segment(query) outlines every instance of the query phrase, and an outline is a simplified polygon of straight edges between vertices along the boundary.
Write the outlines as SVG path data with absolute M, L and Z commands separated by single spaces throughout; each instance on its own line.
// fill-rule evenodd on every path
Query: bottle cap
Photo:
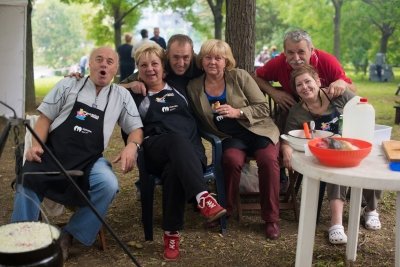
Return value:
M 367 103 L 368 102 L 367 98 L 360 98 L 360 103 Z

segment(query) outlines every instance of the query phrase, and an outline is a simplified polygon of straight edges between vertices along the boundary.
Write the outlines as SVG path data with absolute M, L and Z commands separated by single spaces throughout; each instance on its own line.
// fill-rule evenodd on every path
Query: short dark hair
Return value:
M 146 29 L 142 29 L 140 32 L 140 33 L 142 37 L 143 38 L 147 38 L 148 36 L 148 31 Z
M 173 35 L 169 38 L 167 46 L 167 52 L 172 44 L 172 43 L 176 42 L 180 44 L 181 45 L 187 43 L 192 47 L 192 51 L 193 49 L 193 43 L 192 39 L 188 36 L 183 34 L 177 34 Z

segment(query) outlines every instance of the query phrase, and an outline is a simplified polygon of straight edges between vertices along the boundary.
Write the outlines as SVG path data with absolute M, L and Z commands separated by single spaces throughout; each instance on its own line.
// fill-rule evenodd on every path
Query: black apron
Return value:
M 334 105 L 333 105 L 331 100 L 323 90 L 321 90 L 327 97 L 331 105 L 334 107 L 333 111 L 329 114 L 322 115 L 317 117 L 310 113 L 314 118 L 316 125 L 315 129 L 317 130 L 321 130 L 333 132 L 333 133 L 338 134 L 339 132 L 339 119 L 341 114 Z
M 204 167 L 207 162 L 204 147 L 198 132 L 197 124 L 186 98 L 185 92 L 174 88 L 171 90 L 163 90 L 153 95 L 145 97 L 138 95 L 133 95 L 136 104 L 139 110 L 144 127 L 143 129 L 145 138 L 144 142 L 148 142 L 147 137 L 149 137 L 169 133 L 174 133 L 189 139 L 194 146 L 196 152 Z M 148 105 L 146 109 L 142 109 L 141 104 L 148 101 Z
M 90 171 L 93 165 L 102 155 L 104 148 L 104 137 L 103 132 L 105 111 L 106 111 L 111 90 L 111 85 L 107 98 L 107 103 L 103 111 L 96 109 L 78 101 L 78 96 L 86 84 L 88 77 L 78 92 L 76 98 L 74 105 L 67 119 L 49 134 L 46 144 L 66 170 L 80 170 L 84 172 L 84 177 L 72 177 L 79 186 L 82 191 L 88 196 Z M 23 182 L 20 176 L 18 181 L 37 193 L 61 204 L 75 206 L 84 206 L 86 203 L 69 179 L 63 175 L 26 175 Z M 43 171 L 61 171 L 46 152 L 42 156 L 42 163 L 26 161 L 22 172 Z

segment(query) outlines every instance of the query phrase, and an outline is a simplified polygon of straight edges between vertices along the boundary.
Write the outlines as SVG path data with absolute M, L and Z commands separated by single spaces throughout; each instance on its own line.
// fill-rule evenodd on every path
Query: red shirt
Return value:
M 314 49 L 311 56 L 310 60 L 310 64 L 317 70 L 319 77 L 321 81 L 322 87 L 327 87 L 333 82 L 337 80 L 341 79 L 351 84 L 352 83 L 351 79 L 346 76 L 345 72 L 337 59 L 332 55 L 322 50 Z M 280 55 L 270 60 L 265 64 L 261 67 L 256 70 L 256 75 L 261 78 L 267 81 L 272 81 L 279 82 L 285 91 L 293 95 L 290 84 L 290 72 L 292 71 L 292 67 L 286 62 L 286 58 L 283 52 Z

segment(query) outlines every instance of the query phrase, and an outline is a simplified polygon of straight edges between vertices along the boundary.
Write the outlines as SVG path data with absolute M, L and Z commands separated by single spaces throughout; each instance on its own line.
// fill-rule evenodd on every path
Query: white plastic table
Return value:
M 395 266 L 400 267 L 400 172 L 391 171 L 388 167 L 388 163 L 384 154 L 380 146 L 374 146 L 368 157 L 363 160 L 359 166 L 348 168 L 337 168 L 322 166 L 314 156 L 307 156 L 302 152 L 294 151 L 292 158 L 292 168 L 303 175 L 303 184 L 301 198 L 301 204 L 296 255 L 296 267 L 304 267 L 312 265 L 313 251 L 316 225 L 317 207 L 320 181 L 342 185 L 351 187 L 350 206 L 348 228 L 348 242 L 346 248 L 346 257 L 348 261 L 356 261 L 357 246 L 359 229 L 359 219 L 361 210 L 362 188 L 371 189 L 397 191 L 396 208 L 396 215 Z

